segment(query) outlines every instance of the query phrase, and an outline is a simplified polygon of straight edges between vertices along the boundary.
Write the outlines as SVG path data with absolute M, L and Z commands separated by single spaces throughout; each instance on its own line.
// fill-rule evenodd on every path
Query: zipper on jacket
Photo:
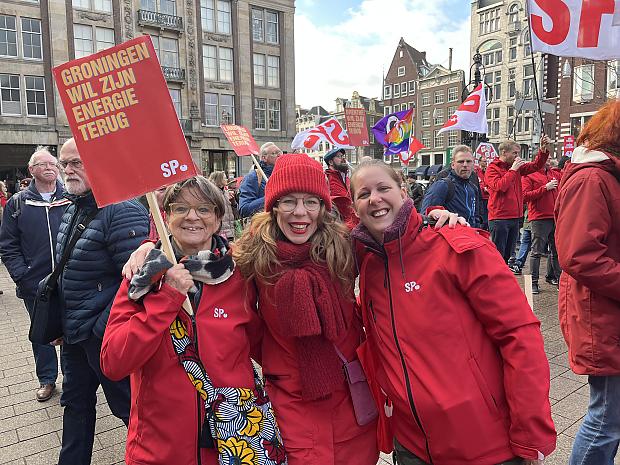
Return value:
M 386 252 L 385 265 L 385 273 L 387 277 L 391 322 L 394 340 L 400 359 L 403 370 L 407 392 L 408 399 L 413 416 L 425 439 L 425 448 L 429 459 L 430 465 L 433 465 L 433 460 L 431 454 L 427 436 L 416 408 L 414 400 L 407 367 L 402 349 L 397 335 L 391 289 L 391 282 L 389 274 L 389 266 Z

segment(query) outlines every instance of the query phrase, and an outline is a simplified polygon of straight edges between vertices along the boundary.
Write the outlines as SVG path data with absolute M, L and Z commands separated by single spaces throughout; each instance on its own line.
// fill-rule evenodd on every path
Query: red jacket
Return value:
M 364 427 L 358 426 L 354 414 L 353 407 L 348 387 L 345 382 L 327 399 L 314 401 L 302 400 L 296 340 L 280 331 L 278 321 L 280 317 L 274 298 L 274 287 L 257 282 L 258 288 L 258 308 L 265 325 L 265 331 L 261 350 L 263 373 L 266 379 L 266 388 L 276 413 L 290 463 L 308 465 L 376 465 L 379 455 L 376 443 L 376 423 L 372 422 Z M 341 341 L 336 344 L 348 361 L 356 360 L 356 350 L 363 336 L 361 322 L 354 314 L 353 299 L 346 309 L 346 316 L 351 323 L 349 331 Z
M 499 158 L 494 160 L 487 168 L 485 176 L 485 184 L 490 194 L 488 205 L 488 220 L 521 218 L 523 215 L 523 198 L 521 181 L 521 177 L 539 170 L 544 166 L 550 153 L 539 151 L 536 159 L 532 162 L 524 164 L 518 171 L 510 170 L 511 166 Z
M 398 441 L 423 460 L 438 465 L 493 465 L 518 456 L 536 460 L 538 451 L 547 456 L 554 450 L 556 438 L 548 399 L 550 374 L 538 321 L 532 312 L 522 291 L 492 243 L 476 229 L 460 227 L 436 231 L 428 227 L 420 231 L 421 217 L 414 210 L 403 234 L 373 251 L 367 246 L 361 257 L 360 288 L 369 352 L 375 354 L 376 379 L 393 403 L 393 428 Z
M 579 147 L 574 151 L 577 155 L 564 173 L 555 212 L 557 237 L 556 242 L 560 264 L 563 270 L 560 281 L 559 298 L 559 314 L 562 331 L 568 346 L 571 368 L 575 373 L 599 376 L 620 375 L 620 166 L 620 159 L 616 156 L 604 161 L 589 161 L 599 159 L 602 152 L 586 151 Z
M 359 220 L 354 211 L 350 188 L 350 179 L 348 175 L 343 181 L 342 172 L 328 168 L 326 171 L 330 193 L 331 200 L 335 204 L 342 219 L 349 229 L 353 229 L 358 224 Z
M 131 409 L 125 456 L 126 463 L 132 465 L 168 465 L 173 464 L 196 465 L 201 454 L 201 465 L 218 465 L 217 454 L 214 449 L 198 448 L 199 432 L 204 420 L 204 403 L 180 364 L 171 342 L 169 327 L 177 314 L 181 316 L 193 339 L 192 323 L 181 307 L 185 296 L 164 283 L 159 291 L 148 294 L 139 305 L 127 298 L 128 284 L 126 279 L 121 286 L 113 304 L 104 337 L 101 353 L 101 367 L 104 374 L 114 381 L 130 375 L 131 385 Z M 253 388 L 253 374 L 250 357 L 251 342 L 258 344 L 260 333 L 260 322 L 254 313 L 246 310 L 242 296 L 246 296 L 245 283 L 237 271 L 224 283 L 205 286 L 195 315 L 199 355 L 214 385 Z
M 489 198 L 489 192 L 486 186 L 485 181 L 485 173 L 480 166 L 475 166 L 475 171 L 478 177 L 481 192 L 481 196 L 483 200 L 488 200 Z
M 552 219 L 554 216 L 554 207 L 558 192 L 558 188 L 551 190 L 546 190 L 546 184 L 554 179 L 560 181 L 561 179 L 561 172 L 556 169 L 543 167 L 542 169 L 526 176 L 522 177 L 521 181 L 524 201 L 527 202 L 528 214 L 528 221 L 547 219 Z

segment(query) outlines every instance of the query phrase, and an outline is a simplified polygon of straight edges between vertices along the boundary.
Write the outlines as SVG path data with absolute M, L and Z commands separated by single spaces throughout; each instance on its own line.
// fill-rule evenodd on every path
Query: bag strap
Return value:
M 344 355 L 338 348 L 334 343 L 333 345 L 338 356 L 344 364 L 347 364 L 348 362 L 347 358 Z

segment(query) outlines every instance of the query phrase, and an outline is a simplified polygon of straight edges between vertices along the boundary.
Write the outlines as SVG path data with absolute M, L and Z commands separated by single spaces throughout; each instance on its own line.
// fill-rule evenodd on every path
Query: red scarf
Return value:
M 284 335 L 296 337 L 297 356 L 302 388 L 302 397 L 306 400 L 313 400 L 327 397 L 343 382 L 344 378 L 341 362 L 335 351 L 334 343 L 342 339 L 348 329 L 350 321 L 346 321 L 344 310 L 348 304 L 341 288 L 330 279 L 330 273 L 326 266 L 314 263 L 310 257 L 311 243 L 297 245 L 284 241 L 278 241 L 277 246 L 278 257 L 282 265 L 282 273 L 275 285 L 275 301 L 280 318 L 280 329 Z

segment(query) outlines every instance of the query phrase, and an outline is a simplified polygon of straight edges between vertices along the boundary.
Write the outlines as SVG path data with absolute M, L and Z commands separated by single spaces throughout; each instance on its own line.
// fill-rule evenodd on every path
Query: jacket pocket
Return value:
M 484 401 L 492 414 L 496 417 L 500 417 L 500 413 L 495 399 L 492 394 L 490 389 L 476 360 L 473 356 L 468 361 L 471 371 L 479 388 L 481 394 Z

